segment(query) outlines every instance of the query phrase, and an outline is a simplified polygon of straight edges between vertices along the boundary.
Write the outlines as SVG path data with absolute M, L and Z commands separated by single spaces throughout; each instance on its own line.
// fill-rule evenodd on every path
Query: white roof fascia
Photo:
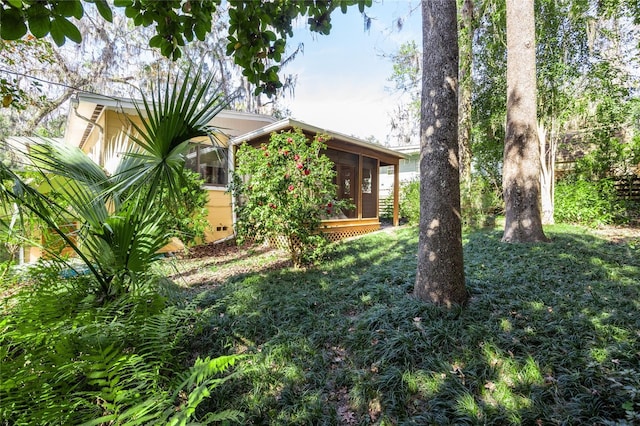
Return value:
M 358 138 L 334 131 L 311 125 L 301 121 L 288 118 L 271 124 L 251 132 L 235 137 L 230 140 L 231 145 L 238 145 L 249 139 L 253 139 L 289 128 L 289 127 L 298 128 L 312 133 L 323 134 L 354 144 L 354 145 L 378 151 L 400 158 L 407 158 L 405 154 L 378 144 L 371 143 Z

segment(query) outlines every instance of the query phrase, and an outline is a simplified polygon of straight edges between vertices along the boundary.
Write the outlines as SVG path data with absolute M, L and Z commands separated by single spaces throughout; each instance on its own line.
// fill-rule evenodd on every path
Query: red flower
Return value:
M 323 140 L 323 138 L 322 137 L 318 137 L 317 141 L 318 140 L 320 142 L 324 141 Z
M 288 191 L 293 191 L 295 189 L 294 185 L 289 185 L 288 189 L 290 190 Z
M 302 169 L 303 168 L 303 164 L 301 163 L 297 163 L 296 166 L 298 169 Z
M 331 210 L 330 209 L 326 209 L 326 212 L 329 216 L 331 214 Z
M 330 203 L 327 203 L 327 207 L 330 208 L 333 206 L 332 202 L 328 202 Z
M 297 154 L 294 155 L 294 160 L 297 161 L 300 159 L 300 156 Z
M 264 156 L 267 157 L 269 156 L 269 152 L 267 151 L 265 151 Z
M 310 174 L 310 170 L 309 169 L 305 169 L 304 171 L 304 175 L 308 175 Z
M 288 139 L 287 137 L 287 142 L 290 143 L 294 142 L 293 141 L 293 139 L 289 137 Z

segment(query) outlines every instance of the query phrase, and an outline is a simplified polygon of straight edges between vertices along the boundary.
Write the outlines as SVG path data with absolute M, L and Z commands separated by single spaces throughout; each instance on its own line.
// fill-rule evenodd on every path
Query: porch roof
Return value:
M 276 122 L 247 133 L 234 137 L 230 141 L 231 145 L 238 145 L 244 142 L 250 142 L 267 137 L 272 133 L 297 128 L 301 129 L 303 132 L 315 134 L 325 134 L 331 138 L 327 143 L 328 147 L 335 149 L 366 154 L 379 159 L 382 165 L 391 165 L 398 164 L 399 160 L 407 158 L 407 155 L 398 151 L 351 136 L 324 128 L 319 127 L 291 118 L 287 118 Z

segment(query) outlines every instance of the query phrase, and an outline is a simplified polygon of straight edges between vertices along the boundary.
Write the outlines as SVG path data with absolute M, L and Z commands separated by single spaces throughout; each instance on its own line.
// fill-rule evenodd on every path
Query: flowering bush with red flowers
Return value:
M 320 231 L 321 219 L 332 216 L 342 208 L 348 207 L 344 202 L 335 200 L 337 192 L 336 186 L 333 182 L 335 174 L 331 160 L 320 151 L 326 147 L 323 141 L 329 138 L 325 135 L 316 136 L 313 140 L 309 140 L 300 130 L 272 134 L 269 143 L 263 144 L 257 148 L 246 143 L 240 146 L 236 154 L 237 162 L 233 178 L 232 190 L 236 199 L 237 233 L 241 241 L 249 237 L 258 241 L 271 240 L 284 241 L 294 266 L 299 266 L 315 257 L 326 242 Z

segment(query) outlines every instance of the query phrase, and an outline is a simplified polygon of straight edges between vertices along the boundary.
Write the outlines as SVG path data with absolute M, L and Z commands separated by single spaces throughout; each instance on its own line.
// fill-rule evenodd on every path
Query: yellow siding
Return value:
M 85 153 L 89 153 L 99 142 L 99 138 L 101 137 L 99 130 L 95 125 L 91 131 L 88 137 L 81 148 Z M 97 123 L 98 125 L 104 128 L 105 120 L 104 113 L 98 118 Z
M 232 205 L 231 194 L 222 189 L 208 189 L 208 200 L 207 204 L 208 214 L 208 221 L 211 227 L 206 232 L 206 242 L 211 242 L 223 239 L 233 235 L 233 226 Z

